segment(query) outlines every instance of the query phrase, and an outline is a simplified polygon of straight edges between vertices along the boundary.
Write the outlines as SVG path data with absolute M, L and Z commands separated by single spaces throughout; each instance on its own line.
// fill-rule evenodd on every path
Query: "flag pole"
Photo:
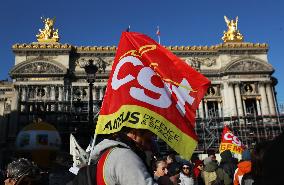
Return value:
M 126 32 L 130 32 L 130 24 L 126 30 Z
M 95 131 L 94 138 L 93 139 L 91 148 L 89 157 L 88 164 L 89 166 L 91 163 L 91 153 L 93 150 L 95 146 L 96 139 L 97 135 L 97 134 Z
M 158 25 L 157 28 L 157 32 L 156 33 L 158 37 L 158 43 L 161 44 L 160 39 L 160 30 Z
M 97 136 L 96 129 L 95 132 L 93 140 L 91 146 L 90 155 L 89 156 L 88 165 L 92 164 L 91 163 L 91 153 L 93 150 L 94 149 Z M 98 111 L 98 113 L 94 116 L 95 118 L 99 115 L 100 111 Z

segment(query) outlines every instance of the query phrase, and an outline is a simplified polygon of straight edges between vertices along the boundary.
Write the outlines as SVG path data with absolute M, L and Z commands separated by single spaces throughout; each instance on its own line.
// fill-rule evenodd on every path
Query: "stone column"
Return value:
M 257 111 L 257 115 L 261 115 L 261 111 L 260 104 L 261 97 L 256 97 Z
M 207 100 L 204 100 L 205 112 L 206 118 L 209 118 L 208 106 L 207 105 Z
M 59 93 L 58 100 L 61 101 L 62 101 L 62 93 L 63 95 L 62 91 L 62 87 L 60 85 L 58 89 Z
M 28 86 L 26 92 L 26 101 L 29 101 L 30 99 L 30 86 Z
M 21 97 L 22 95 L 21 100 L 22 101 L 26 101 L 26 87 L 22 87 L 21 89 L 22 91 Z
M 38 96 L 38 86 L 36 86 L 35 89 L 35 94 L 34 98 L 37 100 L 38 99 L 37 94 Z
M 275 105 L 275 104 L 272 93 L 271 84 L 269 83 L 267 84 L 266 85 L 266 90 L 268 102 L 268 105 L 270 112 L 271 115 L 276 116 Z
M 8 136 L 11 137 L 16 137 L 17 130 L 18 126 L 18 110 L 19 106 L 20 92 L 19 94 L 20 89 L 19 87 L 15 87 L 14 97 L 16 98 L 12 98 L 11 107 L 11 112 L 8 126 L 9 126 Z
M 99 99 L 102 100 L 103 98 L 103 94 L 104 96 L 103 91 L 103 86 L 100 86 L 100 95 Z
M 237 115 L 236 104 L 235 96 L 234 91 L 234 85 L 233 83 L 229 83 L 228 89 L 229 87 L 228 93 L 229 91 L 228 97 L 230 104 L 228 111 L 229 109 L 230 111 L 230 116 L 235 116 Z
M 60 85 L 58 88 L 58 110 L 61 111 L 62 111 L 62 88 Z
M 220 100 L 218 100 L 218 113 L 219 117 L 222 117 L 222 101 Z
M 245 102 L 246 98 L 243 98 L 243 102 L 242 100 L 244 111 L 244 115 L 246 116 L 247 115 L 246 106 Z
M 262 81 L 262 83 L 259 83 L 259 89 L 261 97 L 261 105 L 262 115 L 269 115 L 270 113 L 268 107 L 267 98 L 265 90 L 265 85 Z
M 50 98 L 51 100 L 55 100 L 55 87 L 53 86 L 51 86 L 50 92 L 51 90 L 50 94 Z
M 97 94 L 96 91 L 97 93 L 97 88 L 99 87 L 95 86 L 94 87 L 92 94 L 93 93 L 94 100 L 98 100 Z
M 199 108 L 199 117 L 203 119 L 204 117 L 204 113 L 203 104 L 203 100 L 201 100 L 199 106 L 198 110 Z
M 243 107 L 241 97 L 240 88 L 239 84 L 240 85 L 238 82 L 236 85 L 235 83 L 235 92 L 237 103 L 238 116 L 244 116 Z
M 230 105 L 229 98 L 228 93 L 229 95 L 228 88 L 229 90 L 228 83 L 229 82 L 224 81 L 223 84 L 222 96 L 223 98 L 223 116 L 225 117 L 229 117 L 230 115 L 228 109 L 229 111 Z

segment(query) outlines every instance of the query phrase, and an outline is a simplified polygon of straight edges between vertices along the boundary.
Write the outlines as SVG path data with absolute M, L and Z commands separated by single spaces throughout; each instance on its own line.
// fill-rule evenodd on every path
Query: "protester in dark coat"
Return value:
M 182 163 L 179 163 L 176 159 L 176 158 L 174 154 L 169 154 L 168 156 L 167 154 L 166 161 L 168 166 L 167 166 L 169 174 L 173 174 L 178 170 L 180 170 L 181 164 Z
M 180 175 L 180 164 L 178 169 L 178 166 L 175 167 L 177 168 L 173 168 L 170 172 L 169 170 L 168 176 L 169 176 L 171 181 L 174 185 L 178 185 L 179 182 L 180 184 L 180 177 L 179 179 Z
M 201 173 L 203 170 L 203 166 L 204 166 L 202 161 L 200 160 L 195 160 L 194 163 L 193 171 L 194 185 L 204 185 L 204 181 L 202 177 L 201 178 Z
M 0 170 L 0 185 L 4 185 L 5 175 L 3 174 L 5 174 L 3 170 L 1 168 Z
M 237 168 L 237 161 L 234 157 L 233 159 L 232 153 L 228 150 L 224 150 L 220 155 L 221 157 L 221 161 L 219 167 L 220 168 L 221 168 L 224 174 L 223 176 L 224 178 L 224 183 L 225 185 L 229 185 L 233 184 L 234 175 L 235 171 Z
M 72 182 L 67 183 L 67 185 L 88 185 L 93 183 L 91 182 L 96 182 L 96 169 L 94 165 L 88 165 L 90 166 L 85 166 L 80 168 L 77 175 L 75 177 Z
M 270 145 L 270 141 L 264 141 L 255 145 L 255 146 L 252 152 L 251 159 L 252 165 L 251 169 L 251 173 L 248 173 L 244 175 L 242 179 L 242 184 L 245 180 L 248 181 L 253 181 L 253 184 L 256 185 L 261 184 L 263 176 L 263 160 L 265 152 L 268 151 Z M 272 170 L 274 172 L 273 168 L 269 169 Z M 273 164 L 276 166 L 278 165 Z M 269 183 L 268 183 L 269 185 L 271 184 Z
M 255 180 L 254 185 L 283 185 L 284 183 L 284 177 L 283 172 L 284 162 L 283 158 L 284 154 L 284 133 L 282 133 L 282 134 L 273 140 L 269 142 L 262 143 L 261 149 L 259 145 L 258 149 L 260 153 L 257 157 L 255 153 L 252 157 L 252 172 L 254 176 Z

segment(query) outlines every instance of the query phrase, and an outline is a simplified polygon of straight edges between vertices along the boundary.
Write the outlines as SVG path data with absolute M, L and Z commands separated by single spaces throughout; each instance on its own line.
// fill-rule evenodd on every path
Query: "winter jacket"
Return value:
M 255 180 L 254 179 L 251 172 L 244 174 L 242 178 L 242 180 L 240 184 L 243 185 L 254 185 Z
M 194 185 L 194 181 L 192 177 L 187 176 L 182 173 L 180 173 L 180 183 L 178 184 L 183 185 Z
M 204 185 L 204 181 L 202 177 L 201 176 L 201 171 L 198 167 L 201 163 L 202 165 L 202 161 L 198 160 L 197 162 L 196 160 L 194 167 L 193 166 L 193 171 L 194 185 Z
M 105 139 L 94 147 L 94 149 L 90 155 L 91 159 L 97 161 L 102 152 L 109 148 L 113 148 L 109 154 L 105 162 L 103 170 L 104 178 L 106 184 L 111 185 L 150 185 L 155 184 L 145 165 L 142 159 L 127 145 L 125 143 L 113 140 Z
M 205 165 L 203 170 L 202 172 L 202 176 L 204 180 L 205 185 L 211 185 L 215 183 L 217 179 L 218 176 L 218 180 L 222 181 L 223 177 L 221 173 L 219 167 L 218 169 L 218 165 L 215 161 L 211 161 L 206 165 Z
M 235 170 L 237 169 L 237 162 L 235 158 L 233 158 L 231 152 L 228 150 L 226 150 L 220 154 L 221 158 L 221 162 L 220 163 L 219 168 L 221 168 L 224 176 L 224 184 L 227 185 L 232 185 L 233 183 Z
M 249 161 L 243 161 L 239 163 L 234 175 L 234 185 L 239 185 L 241 184 L 243 175 L 250 172 L 251 170 L 251 162 Z
M 175 184 L 171 181 L 169 176 L 165 175 L 160 177 L 159 177 L 157 181 L 158 185 L 173 185 Z

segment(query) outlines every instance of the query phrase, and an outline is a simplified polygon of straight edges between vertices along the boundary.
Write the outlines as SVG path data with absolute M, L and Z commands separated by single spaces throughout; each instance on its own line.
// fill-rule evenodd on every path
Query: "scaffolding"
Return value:
M 224 125 L 228 125 L 233 133 L 240 139 L 242 143 L 246 145 L 249 148 L 253 148 L 255 144 L 261 141 L 273 139 L 282 133 L 282 128 L 284 124 L 284 116 L 280 114 L 276 116 L 263 116 L 257 115 L 253 108 L 247 110 L 246 116 L 242 116 L 220 117 L 218 111 L 212 110 L 211 112 L 209 111 L 207 119 L 196 119 L 196 125 L 195 130 L 197 135 L 199 139 L 198 144 L 196 151 L 202 152 L 210 150 L 218 151 L 219 146 Z

